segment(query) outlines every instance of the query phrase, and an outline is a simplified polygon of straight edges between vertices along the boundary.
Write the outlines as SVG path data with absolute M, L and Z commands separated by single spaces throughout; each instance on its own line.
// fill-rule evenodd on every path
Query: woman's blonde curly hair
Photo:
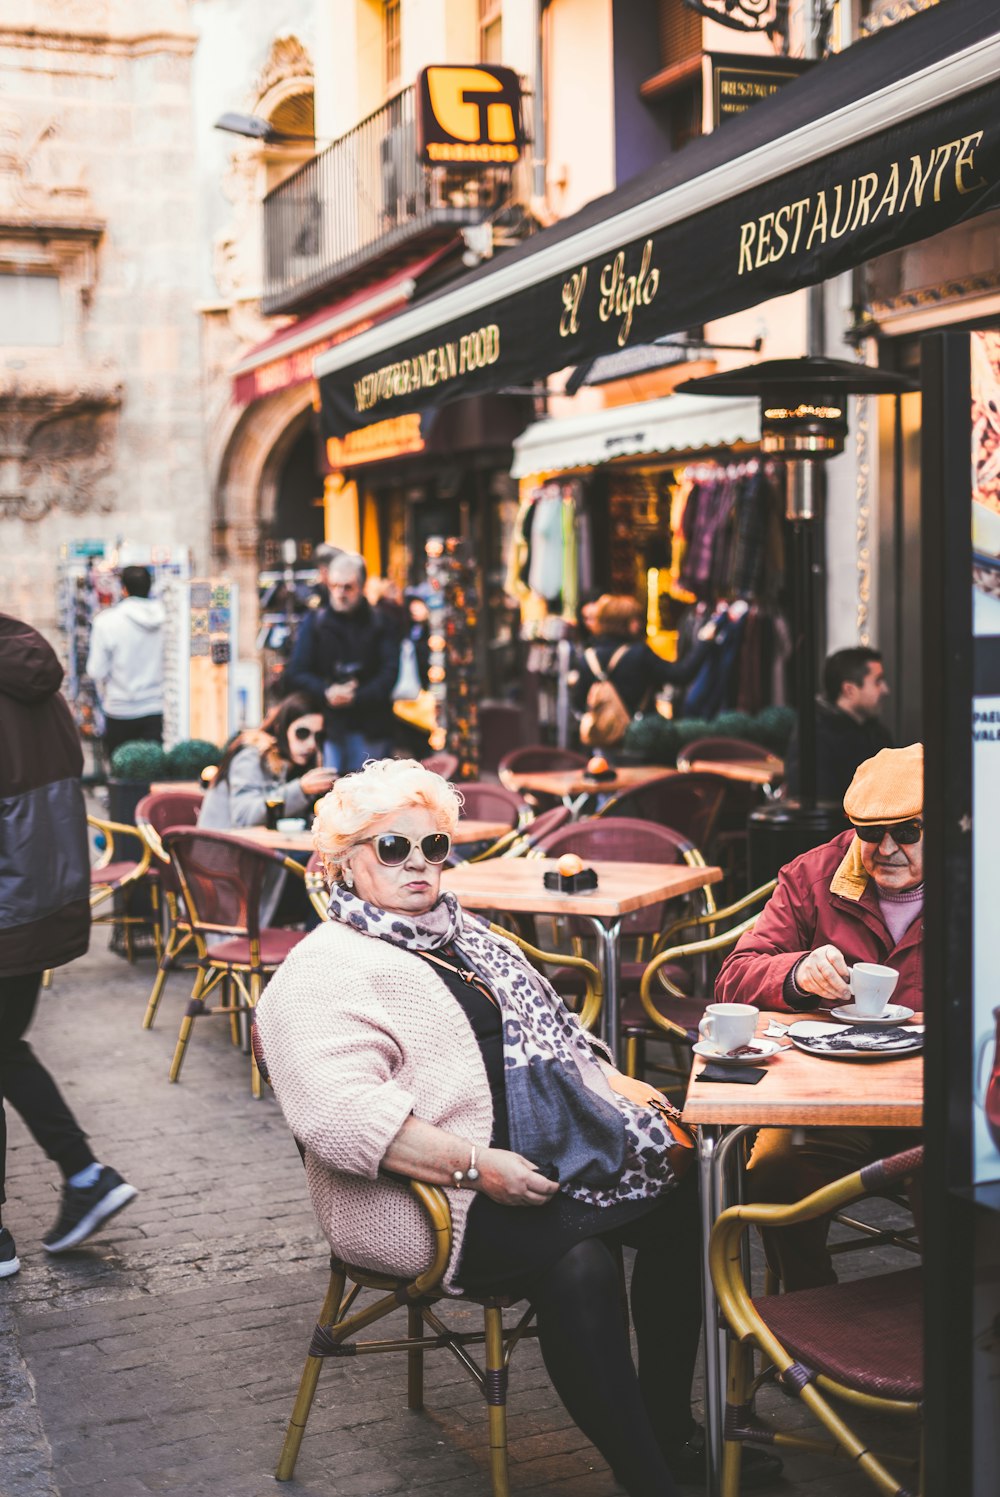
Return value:
M 386 816 L 410 807 L 424 807 L 432 813 L 438 830 L 453 835 L 460 813 L 462 798 L 455 786 L 414 760 L 381 759 L 367 761 L 362 770 L 339 779 L 331 791 L 318 802 L 313 827 L 313 844 L 322 858 L 327 878 L 331 883 L 340 881 L 344 858 L 367 836 L 371 826 Z

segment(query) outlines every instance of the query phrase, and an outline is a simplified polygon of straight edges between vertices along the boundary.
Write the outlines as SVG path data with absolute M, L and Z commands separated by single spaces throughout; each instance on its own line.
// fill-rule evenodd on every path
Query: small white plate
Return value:
M 888 1004 L 882 1014 L 876 1017 L 859 1013 L 854 1004 L 848 1004 L 831 1010 L 832 1017 L 858 1026 L 869 1027 L 889 1026 L 902 1024 L 914 1017 L 914 1010 L 902 1005 Z
M 706 1042 L 700 1041 L 693 1046 L 693 1052 L 708 1061 L 734 1066 L 747 1065 L 754 1065 L 770 1059 L 782 1047 L 774 1041 L 758 1037 L 753 1040 L 754 1054 L 736 1055 L 719 1052 Z

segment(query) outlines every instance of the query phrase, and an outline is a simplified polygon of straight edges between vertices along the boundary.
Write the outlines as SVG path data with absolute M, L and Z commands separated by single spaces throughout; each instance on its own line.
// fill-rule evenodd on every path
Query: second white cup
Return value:
M 872 1018 L 880 1016 L 884 1012 L 898 981 L 898 971 L 878 963 L 855 963 L 851 969 L 849 983 L 854 1006 L 859 1014 Z
M 699 1026 L 699 1036 L 722 1054 L 728 1054 L 750 1043 L 754 1039 L 760 1011 L 753 1005 L 738 1003 L 714 1003 L 708 1005 Z

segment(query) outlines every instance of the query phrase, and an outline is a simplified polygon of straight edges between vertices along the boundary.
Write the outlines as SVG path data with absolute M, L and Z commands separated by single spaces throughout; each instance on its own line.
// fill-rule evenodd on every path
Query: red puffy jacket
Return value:
M 716 1001 L 752 1003 L 767 1009 L 788 1009 L 782 992 L 785 979 L 800 957 L 828 942 L 842 951 L 849 966 L 858 960 L 893 966 L 900 974 L 892 1001 L 923 1011 L 922 915 L 914 921 L 895 945 L 879 909 L 875 884 L 861 868 L 853 831 L 846 831 L 827 843 L 796 858 L 781 871 L 775 891 L 752 930 L 743 935 L 719 971 L 715 992 Z

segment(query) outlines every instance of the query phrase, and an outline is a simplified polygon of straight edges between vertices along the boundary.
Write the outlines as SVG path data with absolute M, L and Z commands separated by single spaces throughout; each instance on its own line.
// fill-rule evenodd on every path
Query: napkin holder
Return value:
M 556 869 L 546 870 L 543 877 L 545 889 L 567 894 L 588 893 L 599 887 L 596 871 L 592 868 L 583 868 L 578 873 L 567 875 L 562 874 Z

